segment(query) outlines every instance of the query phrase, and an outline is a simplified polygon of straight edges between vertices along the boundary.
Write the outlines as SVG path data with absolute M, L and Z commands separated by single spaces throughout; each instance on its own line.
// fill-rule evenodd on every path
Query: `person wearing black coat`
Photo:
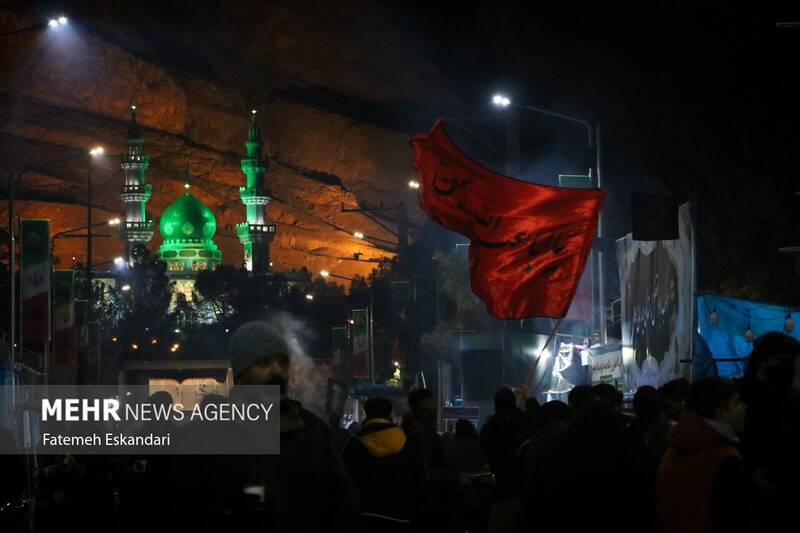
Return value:
M 322 531 L 361 531 L 355 487 L 347 474 L 341 461 L 334 452 L 329 425 L 287 395 L 291 351 L 282 332 L 270 325 L 262 322 L 252 322 L 239 328 L 230 341 L 229 354 L 236 385 L 278 385 L 280 389 L 280 455 L 232 456 L 225 457 L 225 463 L 242 473 L 241 489 L 244 493 L 250 487 L 260 487 L 263 492 L 263 506 L 264 511 L 261 521 L 268 531 L 293 532 Z M 258 521 L 254 520 L 248 522 L 258 526 Z
M 495 413 L 483 427 L 480 433 L 481 448 L 489 459 L 491 471 L 496 476 L 496 499 L 508 499 L 519 495 L 518 477 L 516 470 L 516 459 L 520 446 L 533 434 L 528 418 L 516 405 L 516 398 L 513 391 L 508 388 L 502 388 L 495 394 Z
M 414 447 L 410 445 L 402 429 L 396 426 L 391 420 L 392 402 L 385 398 L 371 398 L 364 403 L 366 418 L 357 436 L 348 442 L 342 454 L 343 461 L 356 486 L 359 497 L 362 519 L 369 532 L 392 532 L 410 531 L 413 523 L 418 519 L 419 506 L 426 490 L 427 482 L 422 462 Z
M 800 394 L 792 387 L 795 371 L 795 362 L 800 354 L 800 343 L 792 337 L 779 332 L 769 332 L 755 339 L 744 375 L 739 384 L 743 400 L 747 405 L 747 417 L 742 435 L 743 457 L 751 478 L 753 490 L 753 530 L 758 531 L 778 530 L 794 519 L 794 509 L 800 495 L 800 460 L 797 450 L 800 445 Z

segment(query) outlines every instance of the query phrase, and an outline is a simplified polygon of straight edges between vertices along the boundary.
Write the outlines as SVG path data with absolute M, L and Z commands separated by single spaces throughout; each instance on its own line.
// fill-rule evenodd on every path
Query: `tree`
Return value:
M 235 312 L 234 303 L 249 273 L 243 268 L 238 269 L 230 265 L 220 265 L 213 270 L 202 271 L 198 276 L 195 282 L 194 289 L 196 306 L 200 314 L 214 322 L 220 322 L 232 316 Z
M 170 305 L 173 295 L 173 287 L 166 273 L 166 264 L 159 260 L 147 257 L 140 263 L 118 272 L 115 287 L 110 287 L 103 293 L 98 289 L 101 285 L 95 285 L 95 297 L 96 307 L 94 315 L 104 327 L 105 334 L 103 353 L 109 353 L 120 346 L 123 356 L 134 357 L 162 357 L 168 352 L 169 342 L 175 323 L 176 315 L 169 312 Z

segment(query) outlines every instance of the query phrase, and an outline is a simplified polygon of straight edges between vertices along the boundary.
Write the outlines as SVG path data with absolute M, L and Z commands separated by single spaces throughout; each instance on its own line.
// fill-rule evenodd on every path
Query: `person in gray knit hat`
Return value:
M 290 349 L 282 333 L 275 327 L 264 322 L 250 322 L 240 327 L 231 338 L 229 346 L 229 357 L 235 383 L 241 385 L 279 385 L 281 390 L 281 398 L 285 397 L 289 377 L 290 355 Z
M 251 322 L 240 327 L 230 339 L 229 356 L 235 382 L 231 395 L 248 385 L 279 385 L 281 390 L 280 413 L 280 455 L 257 455 L 250 458 L 252 462 L 244 471 L 248 473 L 242 485 L 262 486 L 264 490 L 265 523 L 273 530 L 285 532 L 328 531 L 359 531 L 356 491 L 334 451 L 328 425 L 296 401 L 287 397 L 291 352 L 285 336 L 280 329 L 265 322 Z

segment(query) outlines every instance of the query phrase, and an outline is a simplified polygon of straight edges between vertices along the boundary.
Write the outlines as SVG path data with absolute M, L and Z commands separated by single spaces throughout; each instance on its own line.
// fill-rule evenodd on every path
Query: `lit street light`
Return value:
M 307 300 L 312 301 L 314 300 L 314 296 L 311 294 L 306 294 L 305 297 Z
M 63 238 L 84 238 L 84 235 L 74 235 L 74 233 L 88 229 L 87 225 L 75 228 L 55 233 L 50 240 L 50 253 L 51 257 L 54 256 L 55 245 L 57 240 Z M 96 223 L 93 227 L 99 227 L 107 225 L 112 226 L 118 226 L 122 221 L 118 218 L 113 218 L 105 222 Z M 93 237 L 108 237 L 108 234 L 93 234 Z M 73 255 L 73 261 L 76 260 Z
M 131 288 L 132 287 L 128 284 L 124 284 L 123 286 L 122 284 L 121 290 L 124 292 L 128 292 Z
M 48 20 L 47 25 L 52 28 L 56 28 L 57 27 L 66 25 L 68 23 L 68 19 L 67 17 L 62 15 L 56 18 L 52 18 Z
M 0 37 L 4 37 L 20 33 L 48 28 L 57 29 L 68 24 L 69 20 L 66 16 L 62 15 L 57 17 L 53 17 L 47 20 L 43 20 L 35 24 L 14 30 L 2 33 L 0 33 Z
M 329 272 L 325 270 L 321 270 L 319 273 L 320 276 L 324 278 L 328 277 L 330 274 Z
M 496 94 L 492 96 L 492 101 L 496 106 L 504 108 L 509 106 L 511 104 L 511 100 L 507 96 L 500 94 Z
M 418 189 L 420 188 L 420 184 L 418 181 L 414 180 L 410 180 L 408 183 L 409 188 L 414 189 Z
M 578 118 L 531 106 L 512 104 L 511 98 L 499 93 L 492 96 L 491 102 L 498 107 L 504 109 L 510 107 L 531 111 L 580 124 L 586 128 L 589 149 L 595 148 L 595 154 L 596 188 L 602 187 L 601 174 L 601 131 L 599 122 L 594 125 L 594 136 L 592 125 L 587 121 Z M 598 261 L 597 271 L 598 275 L 598 289 L 599 313 L 598 317 L 601 343 L 605 344 L 607 340 L 607 329 L 605 321 L 605 298 L 603 266 L 603 253 L 598 251 L 597 255 Z M 602 238 L 602 212 L 598 215 L 597 236 Z M 514 140 L 518 148 L 519 139 Z

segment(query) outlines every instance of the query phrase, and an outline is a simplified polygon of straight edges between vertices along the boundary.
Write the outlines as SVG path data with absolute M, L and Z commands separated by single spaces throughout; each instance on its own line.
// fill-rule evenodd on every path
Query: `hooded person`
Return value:
M 282 332 L 272 325 L 262 322 L 251 322 L 240 327 L 230 339 L 229 356 L 235 383 L 234 392 L 244 386 L 277 385 L 280 389 L 280 455 L 252 455 L 253 479 L 246 480 L 246 485 L 262 486 L 264 494 L 265 524 L 279 531 L 350 531 L 359 529 L 355 490 L 340 461 L 333 450 L 329 425 L 287 395 L 292 352 Z
M 706 533 L 748 531 L 746 491 L 746 478 L 737 433 L 742 431 L 747 409 L 739 394 L 737 386 L 732 380 L 705 378 L 690 385 L 687 401 L 688 410 L 667 436 L 668 447 L 659 465 L 656 487 L 656 529 L 658 533 L 687 532 Z
M 408 443 L 405 433 L 392 422 L 392 402 L 385 398 L 370 398 L 363 405 L 366 416 L 363 425 L 356 436 L 348 442 L 342 454 L 343 461 L 356 486 L 359 496 L 362 517 L 368 531 L 383 532 L 408 531 L 418 516 L 419 504 L 426 487 L 425 473 L 415 448 Z

